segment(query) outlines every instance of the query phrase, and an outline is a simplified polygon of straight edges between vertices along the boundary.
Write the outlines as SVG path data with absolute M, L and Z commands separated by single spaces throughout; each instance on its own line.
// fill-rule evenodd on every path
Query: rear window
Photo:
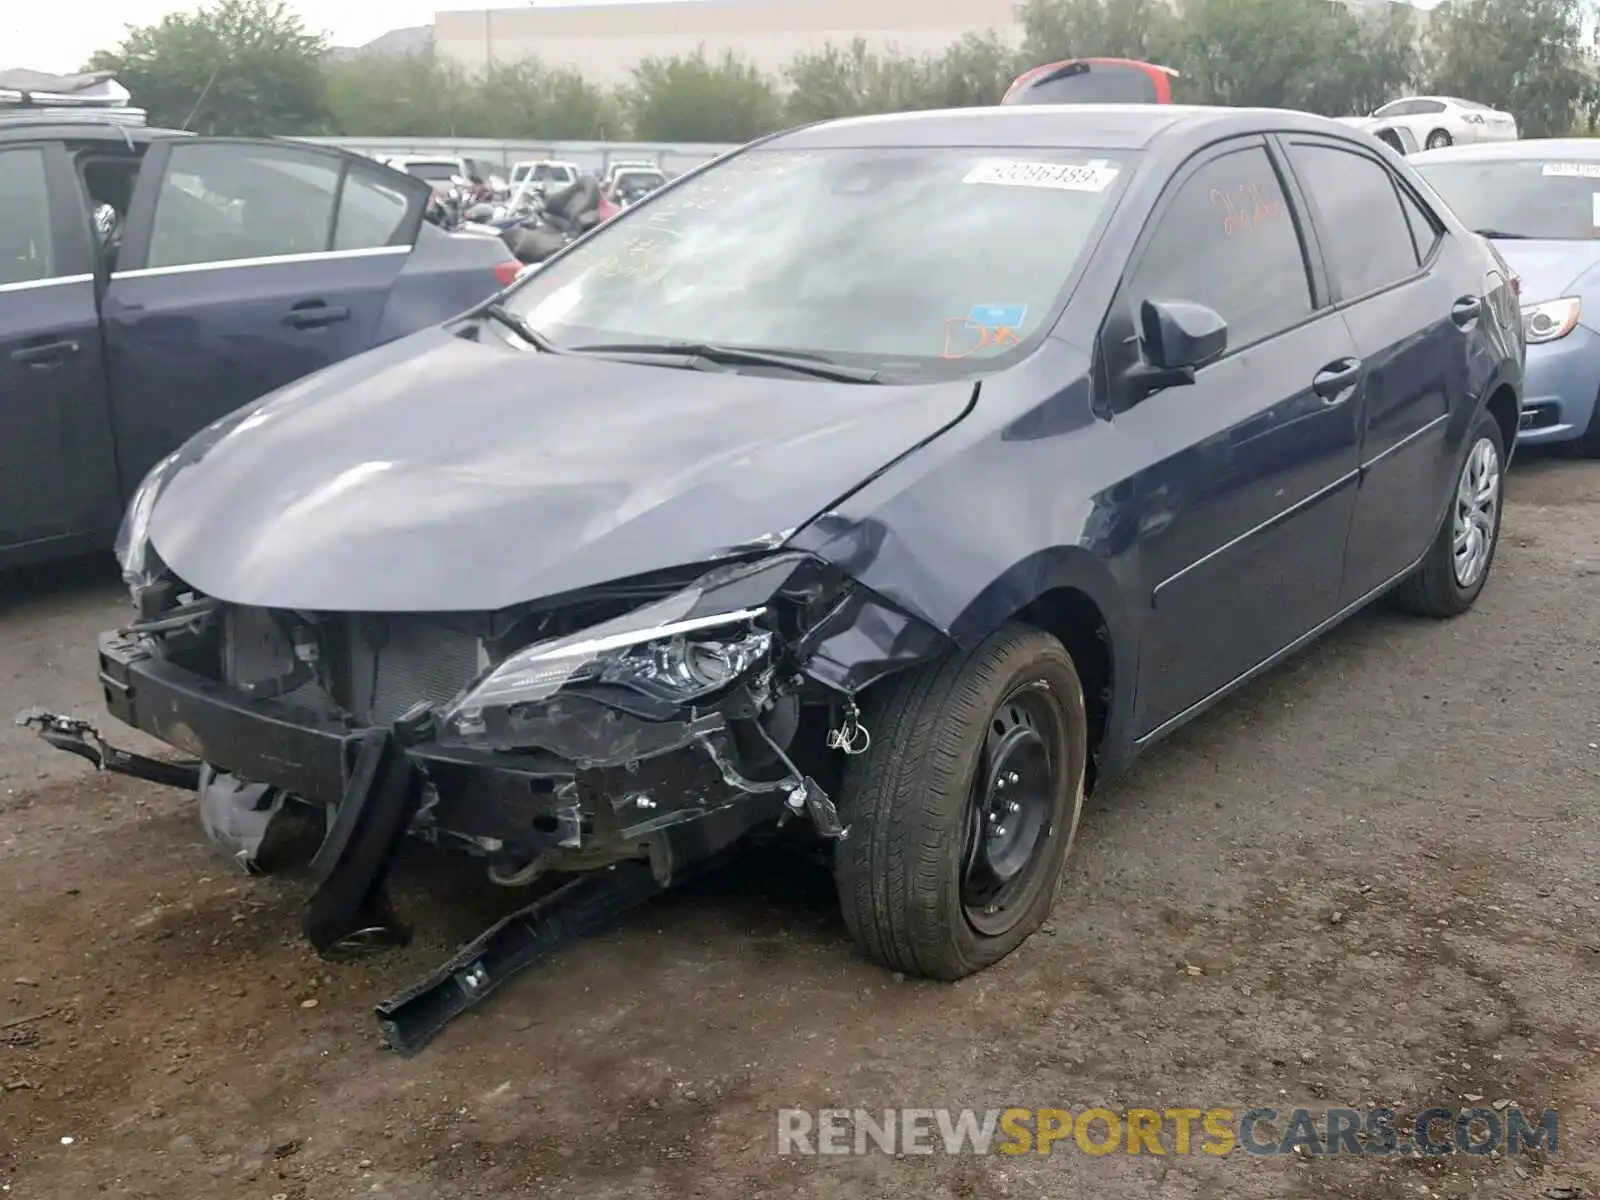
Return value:
M 1157 103 L 1158 95 L 1154 81 L 1149 72 L 1137 66 L 1075 62 L 1064 65 L 1029 82 L 1007 100 L 1014 104 L 1115 103 Z
M 1043 335 L 1137 156 L 1131 152 L 1058 148 L 997 151 L 953 148 L 749 150 L 676 185 L 645 207 L 619 217 L 528 278 L 509 303 L 536 328 L 560 344 L 705 342 L 816 354 L 878 369 L 887 376 L 947 377 L 989 367 Z
M 1416 169 L 1466 226 L 1486 236 L 1514 239 L 1593 240 L 1600 235 L 1600 161 L 1586 162 L 1540 159 L 1415 162 Z
M 534 181 L 543 183 L 568 181 L 573 177 L 570 168 L 553 164 L 539 164 L 533 168 L 532 177 Z

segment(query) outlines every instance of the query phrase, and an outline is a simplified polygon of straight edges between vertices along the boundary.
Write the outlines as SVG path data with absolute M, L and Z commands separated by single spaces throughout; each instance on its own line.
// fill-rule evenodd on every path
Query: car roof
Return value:
M 1001 106 L 939 110 L 854 117 L 818 123 L 787 131 L 761 144 L 765 147 L 860 148 L 893 146 L 1041 147 L 1059 145 L 1090 149 L 1145 149 L 1159 137 L 1244 134 L 1261 129 L 1313 132 L 1348 137 L 1353 130 L 1332 119 L 1298 111 L 1139 103 Z
M 9 120 L 0 112 L 0 143 L 40 141 L 106 142 L 125 146 L 130 143 L 141 148 L 163 138 L 192 136 L 184 131 L 145 126 L 120 125 L 113 122 L 95 123 L 83 118 L 66 121 L 47 123 L 29 120 Z
M 1600 141 L 1584 138 L 1530 138 L 1513 141 L 1457 145 L 1423 152 L 1410 157 L 1409 162 L 1422 165 L 1452 161 L 1509 161 L 1551 159 L 1571 161 L 1600 161 Z

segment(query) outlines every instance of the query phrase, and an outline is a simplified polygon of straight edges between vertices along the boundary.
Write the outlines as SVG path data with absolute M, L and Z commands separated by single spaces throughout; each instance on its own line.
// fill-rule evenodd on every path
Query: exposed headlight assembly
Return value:
M 1521 310 L 1527 344 L 1538 344 L 1556 341 L 1570 334 L 1577 324 L 1580 316 L 1581 302 L 1578 297 L 1569 297 L 1525 306 Z
M 174 452 L 158 462 L 146 475 L 135 491 L 124 514 L 114 545 L 114 551 L 125 581 L 134 589 L 148 585 L 160 569 L 150 552 L 149 527 L 154 506 L 169 479 L 178 460 L 178 453 Z
M 725 689 L 769 660 L 774 635 L 755 623 L 766 614 L 775 579 L 769 563 L 717 570 L 686 589 L 633 612 L 569 636 L 538 642 L 510 655 L 453 702 L 440 718 L 445 739 L 473 744 L 501 744 L 504 730 L 515 712 L 548 701 L 564 689 L 578 685 L 623 688 L 649 701 L 677 706 L 690 704 Z M 793 562 L 782 565 L 784 575 L 793 570 Z

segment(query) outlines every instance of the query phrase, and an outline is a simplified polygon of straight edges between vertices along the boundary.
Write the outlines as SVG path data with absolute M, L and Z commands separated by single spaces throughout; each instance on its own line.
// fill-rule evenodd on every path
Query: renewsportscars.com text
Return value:
M 777 1149 L 780 1155 L 1082 1154 L 1195 1155 L 1221 1156 L 1241 1152 L 1263 1156 L 1283 1155 L 1420 1156 L 1511 1154 L 1539 1150 L 1552 1157 L 1558 1152 L 1558 1113 L 1552 1109 L 1530 1114 L 1517 1107 L 1446 1108 L 1441 1105 L 1406 1118 L 1392 1108 L 1306 1110 L 1165 1107 L 1161 1109 L 1050 1108 L 960 1109 L 945 1108 L 778 1110 Z

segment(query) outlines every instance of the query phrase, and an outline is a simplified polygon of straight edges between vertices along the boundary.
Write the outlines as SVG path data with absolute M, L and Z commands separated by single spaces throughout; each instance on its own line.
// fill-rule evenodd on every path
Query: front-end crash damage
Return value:
M 200 596 L 156 564 L 141 562 L 133 586 L 140 619 L 100 639 L 100 675 L 109 712 L 198 760 L 203 821 L 214 842 L 249 869 L 277 868 L 314 818 L 306 931 L 320 953 L 335 958 L 393 944 L 406 936 L 385 897 L 388 868 L 407 834 L 475 855 L 496 883 L 519 888 L 549 876 L 583 876 L 590 911 L 671 885 L 752 834 L 803 817 L 826 839 L 849 835 L 833 803 L 842 758 L 868 744 L 853 697 L 878 679 L 944 652 L 946 636 L 873 595 L 829 563 L 803 553 L 781 553 L 614 583 L 492 614 L 356 614 L 247 608 Z M 415 1047 L 443 1020 L 552 947 L 551 918 L 526 912 L 484 935 L 495 944 L 405 1001 L 410 1027 L 385 1016 L 392 1045 Z M 596 879 L 618 881 L 608 901 L 593 894 Z M 36 726 L 67 719 L 33 714 Z M 578 898 L 571 883 L 551 894 Z

